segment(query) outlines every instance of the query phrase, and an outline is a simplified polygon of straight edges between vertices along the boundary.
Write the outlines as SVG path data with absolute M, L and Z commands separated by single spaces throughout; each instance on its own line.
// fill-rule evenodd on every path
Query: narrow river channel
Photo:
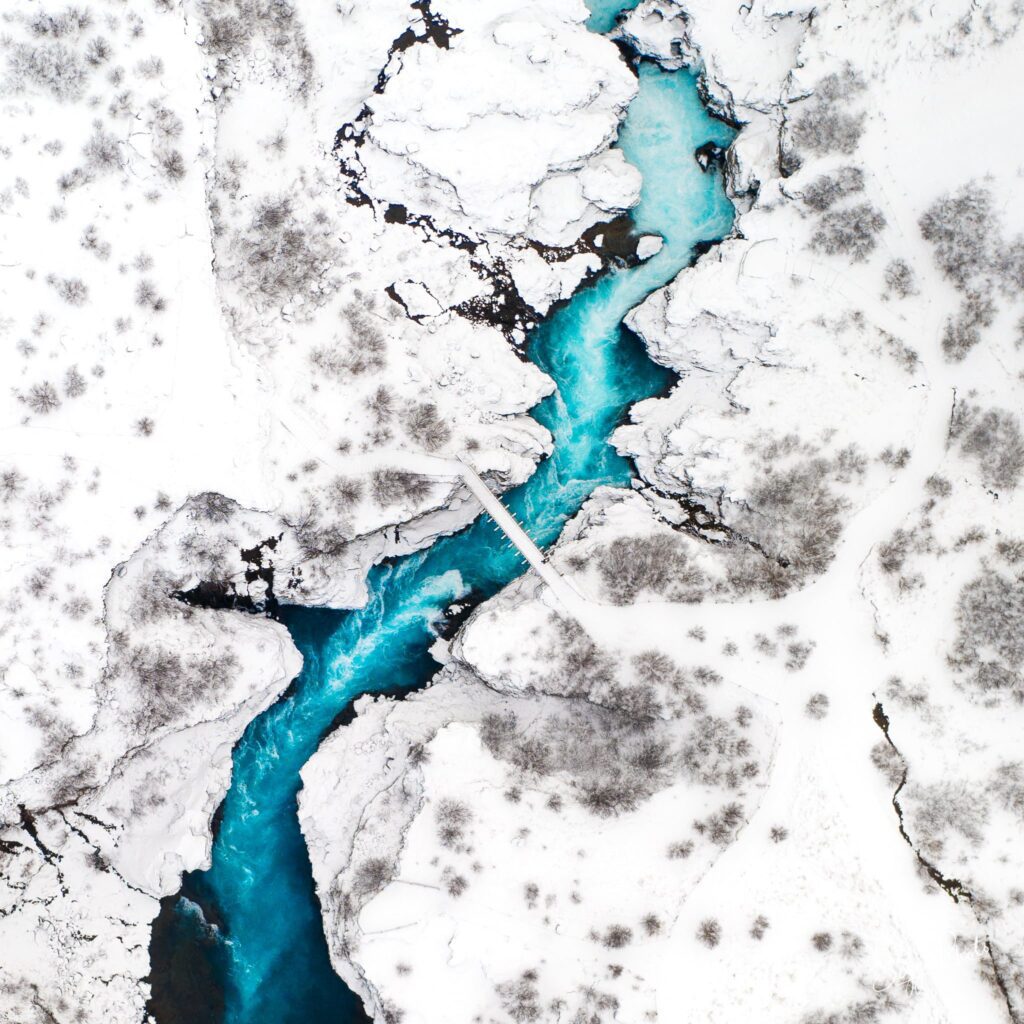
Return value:
M 473 526 L 418 553 L 371 571 L 367 606 L 351 611 L 285 608 L 281 614 L 305 660 L 303 672 L 285 696 L 250 724 L 234 752 L 232 783 L 222 807 L 210 870 L 186 876 L 180 896 L 166 902 L 153 939 L 153 1009 L 161 1024 L 220 1022 L 227 1024 L 345 1024 L 366 1019 L 359 1002 L 331 970 L 309 863 L 296 814 L 301 769 L 341 711 L 363 692 L 421 687 L 438 668 L 428 652 L 447 607 L 458 598 L 485 599 L 524 571 L 522 558 L 483 516 Z M 554 452 L 525 484 L 504 497 L 539 546 L 547 546 L 598 484 L 629 486 L 632 465 L 608 444 L 609 435 L 635 402 L 664 392 L 673 382 L 670 373 L 653 363 L 621 322 L 628 311 L 690 264 L 696 243 L 723 238 L 731 228 L 734 213 L 718 173 L 702 174 L 693 152 L 706 141 L 728 146 L 734 132 L 710 117 L 700 102 L 694 77 L 686 71 L 669 73 L 646 61 L 637 66 L 640 86 L 616 143 L 643 175 L 642 198 L 633 215 L 637 233 L 660 233 L 666 244 L 656 256 L 634 268 L 613 269 L 560 308 L 530 335 L 527 356 L 555 380 L 558 389 L 532 412 L 554 435 Z M 593 7 L 592 30 L 608 30 L 611 7 Z

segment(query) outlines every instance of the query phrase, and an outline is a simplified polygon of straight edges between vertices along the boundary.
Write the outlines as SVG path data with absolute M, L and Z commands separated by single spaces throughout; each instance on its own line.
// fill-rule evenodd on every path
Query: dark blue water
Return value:
M 484 517 L 463 532 L 439 541 L 425 551 L 371 570 L 368 605 L 355 611 L 285 609 L 283 617 L 306 661 L 290 693 L 252 723 L 235 749 L 231 787 L 226 797 L 209 871 L 188 876 L 183 889 L 219 924 L 215 933 L 204 928 L 192 905 L 181 900 L 170 917 L 164 914 L 160 942 L 154 942 L 154 985 L 160 978 L 162 1006 L 180 1001 L 163 967 L 195 945 L 205 969 L 216 975 L 224 1006 L 210 1016 L 234 1024 L 340 1024 L 362 1019 L 359 1004 L 331 971 L 307 856 L 296 817 L 299 772 L 339 713 L 360 693 L 422 686 L 438 668 L 427 653 L 446 607 L 459 597 L 488 597 L 523 572 L 523 558 Z M 550 544 L 596 485 L 629 485 L 632 467 L 606 441 L 632 403 L 663 392 L 672 381 L 620 324 L 628 310 L 690 263 L 696 242 L 721 238 L 731 229 L 733 211 L 716 176 L 701 174 L 692 154 L 705 141 L 728 145 L 733 132 L 702 109 L 692 76 L 640 65 L 640 90 L 621 129 L 618 145 L 644 175 L 643 197 L 633 216 L 639 233 L 660 233 L 667 243 L 657 256 L 635 268 L 615 270 L 573 298 L 531 334 L 528 356 L 555 380 L 558 390 L 532 411 L 554 436 L 554 452 L 528 481 L 505 499 L 540 546 Z

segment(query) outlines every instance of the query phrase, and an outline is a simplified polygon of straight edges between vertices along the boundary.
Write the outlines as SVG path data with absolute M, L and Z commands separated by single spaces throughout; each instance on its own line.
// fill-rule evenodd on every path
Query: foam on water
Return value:
M 182 920 L 168 922 L 165 908 L 160 943 L 154 941 L 154 1003 L 161 1005 L 161 1023 L 206 1020 L 194 1003 L 208 998 L 188 986 L 167 964 L 182 961 L 192 941 L 221 988 L 208 1002 L 223 1000 L 227 1024 L 332 1024 L 365 1019 L 359 1003 L 331 970 L 308 859 L 296 816 L 300 771 L 341 711 L 360 693 L 420 686 L 438 670 L 428 651 L 445 608 L 456 598 L 489 596 L 524 571 L 522 557 L 484 517 L 459 534 L 436 542 L 431 548 L 370 572 L 368 605 L 352 612 L 286 608 L 282 616 L 306 662 L 291 692 L 250 724 L 234 753 L 232 784 L 224 803 L 210 870 L 187 877 L 182 893 L 200 904 L 219 929 L 195 935 Z M 555 380 L 558 390 L 533 411 L 554 435 L 554 452 L 529 481 L 505 498 L 538 544 L 547 546 L 597 485 L 629 485 L 630 465 L 606 441 L 631 404 L 666 390 L 672 375 L 649 360 L 639 342 L 620 325 L 627 311 L 689 264 L 696 242 L 721 238 L 730 230 L 733 213 L 718 177 L 701 173 L 692 153 L 706 141 L 728 145 L 732 130 L 709 117 L 699 101 L 694 78 L 685 72 L 667 73 L 646 62 L 639 67 L 640 90 L 621 129 L 618 145 L 643 174 L 643 194 L 634 217 L 639 232 L 662 234 L 666 244 L 655 257 L 635 268 L 615 270 L 573 298 L 536 329 L 529 342 L 528 356 Z M 604 5 L 594 6 L 594 19 L 605 18 Z

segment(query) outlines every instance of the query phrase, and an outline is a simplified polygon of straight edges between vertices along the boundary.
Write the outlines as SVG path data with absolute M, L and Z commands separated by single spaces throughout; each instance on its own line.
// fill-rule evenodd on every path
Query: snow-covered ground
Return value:
M 599 490 L 566 529 L 551 562 L 580 596 L 561 605 L 531 576 L 479 607 L 449 648 L 434 686 L 401 702 L 365 699 L 306 767 L 301 810 L 334 966 L 383 1021 L 578 1020 L 981 1021 L 1024 1020 L 1024 917 L 1020 859 L 1024 772 L 1018 752 L 1023 659 L 1021 329 L 1024 298 L 1024 146 L 1016 125 L 1022 14 L 1014 3 L 723 5 L 712 0 L 644 0 L 615 30 L 622 43 L 669 66 L 699 66 L 707 102 L 743 128 L 724 160 L 740 217 L 735 235 L 630 314 L 652 357 L 682 375 L 670 396 L 642 403 L 614 437 L 642 477 L 635 491 Z M 0 432 L 0 1018 L 132 1022 L 144 1016 L 150 925 L 162 896 L 209 856 L 211 818 L 229 783 L 231 749 L 247 723 L 285 689 L 300 664 L 283 626 L 243 610 L 272 596 L 307 605 L 357 606 L 368 566 L 465 525 L 480 509 L 453 468 L 462 457 L 500 490 L 525 480 L 551 440 L 527 412 L 552 385 L 513 350 L 526 328 L 602 264 L 600 225 L 634 203 L 640 178 L 609 146 L 636 82 L 611 42 L 588 32 L 579 0 L 352 4 L 197 2 L 67 8 L 17 0 L 0 14 L 0 338 L 4 388 Z M 171 597 L 200 589 L 204 608 Z

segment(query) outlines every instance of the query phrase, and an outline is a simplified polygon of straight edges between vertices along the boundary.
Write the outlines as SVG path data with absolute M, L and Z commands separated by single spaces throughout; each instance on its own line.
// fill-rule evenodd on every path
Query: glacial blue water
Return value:
M 587 6 L 591 12 L 586 25 L 592 31 L 602 34 L 610 32 L 615 26 L 619 14 L 630 11 L 637 7 L 641 0 L 587 0 Z
M 232 783 L 223 805 L 210 870 L 187 877 L 177 909 L 164 914 L 154 949 L 154 1004 L 161 1006 L 160 1022 L 222 1020 L 230 1024 L 343 1024 L 364 1019 L 357 1000 L 331 971 L 307 856 L 296 818 L 299 772 L 341 711 L 360 693 L 420 687 L 437 669 L 428 652 L 446 607 L 456 599 L 488 597 L 524 571 L 523 560 L 485 516 L 470 527 L 416 554 L 373 569 L 369 578 L 370 599 L 364 608 L 348 612 L 286 608 L 281 615 L 306 661 L 302 673 L 281 700 L 252 722 L 234 751 Z M 727 146 L 733 131 L 707 115 L 699 100 L 693 76 L 639 66 L 640 90 L 621 129 L 618 144 L 644 177 L 643 194 L 633 218 L 639 233 L 660 233 L 666 241 L 659 255 L 632 269 L 615 269 L 575 296 L 532 332 L 527 355 L 556 381 L 557 391 L 532 412 L 554 435 L 554 451 L 529 481 L 504 498 L 540 545 L 549 545 L 596 485 L 629 485 L 631 467 L 606 441 L 633 402 L 663 392 L 671 382 L 670 373 L 650 362 L 638 340 L 620 325 L 628 310 L 690 263 L 696 242 L 721 238 L 731 229 L 733 212 L 717 175 L 700 173 L 693 151 L 708 140 Z M 205 929 L 186 896 L 203 907 L 218 929 Z M 190 1012 L 178 1017 L 175 1006 L 191 999 Z

